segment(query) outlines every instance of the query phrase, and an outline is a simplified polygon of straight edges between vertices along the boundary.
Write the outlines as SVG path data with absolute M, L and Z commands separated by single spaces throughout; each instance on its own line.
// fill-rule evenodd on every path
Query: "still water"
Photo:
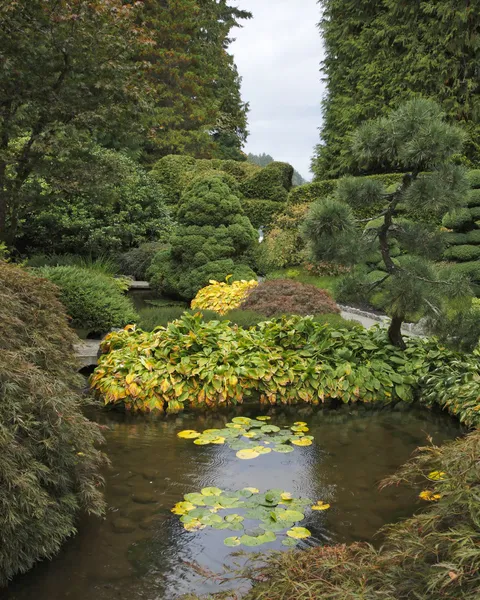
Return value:
M 407 460 L 417 446 L 425 444 L 429 435 L 438 444 L 462 434 L 459 426 L 444 415 L 424 411 L 398 412 L 343 408 L 336 410 L 297 409 L 272 409 L 267 412 L 249 409 L 204 415 L 185 415 L 159 420 L 153 420 L 102 413 L 95 418 L 104 425 L 108 425 L 106 449 L 112 464 L 106 475 L 108 511 L 105 519 L 83 518 L 78 527 L 78 535 L 67 542 L 60 555 L 50 562 L 45 561 L 25 576 L 17 578 L 0 596 L 7 600 L 173 600 L 189 593 L 206 594 L 223 590 L 226 586 L 205 578 L 198 570 L 222 571 L 223 565 L 232 563 L 231 553 L 239 549 L 223 546 L 223 538 L 236 534 L 210 529 L 187 533 L 170 510 L 187 493 L 200 491 L 203 487 L 216 486 L 229 491 L 255 486 L 262 491 L 272 488 L 281 488 L 293 494 L 330 503 L 333 507 L 327 512 L 316 512 L 300 524 L 309 528 L 314 536 L 301 546 L 364 540 L 376 542 L 375 532 L 384 524 L 409 515 L 421 505 L 412 491 L 394 487 L 378 492 L 378 483 Z M 307 421 L 315 441 L 313 446 L 300 448 L 289 454 L 268 454 L 246 461 L 237 459 L 234 451 L 225 446 L 196 446 L 189 440 L 179 439 L 176 434 L 183 429 L 221 428 L 234 416 L 256 416 L 269 413 L 272 424 L 290 425 L 297 420 Z M 262 550 L 285 549 L 278 541 L 261 546 Z

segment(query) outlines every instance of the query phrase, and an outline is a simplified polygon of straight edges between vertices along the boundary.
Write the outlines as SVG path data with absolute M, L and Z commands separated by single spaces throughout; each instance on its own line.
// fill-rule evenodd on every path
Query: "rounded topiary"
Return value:
M 269 317 L 284 315 L 299 315 L 303 316 L 332 313 L 339 313 L 340 309 L 327 291 L 310 284 L 306 284 L 288 279 L 275 279 L 265 281 L 251 290 L 241 305 L 241 310 L 251 310 Z
M 0 262 L 0 480 L 0 588 L 17 573 L 27 571 L 39 560 L 50 558 L 58 552 L 63 542 L 74 534 L 80 510 L 100 515 L 104 509 L 99 470 L 105 459 L 95 447 L 102 439 L 97 425 L 88 421 L 82 414 L 82 399 L 76 391 L 81 383 L 77 379 L 73 346 L 77 338 L 68 327 L 65 310 L 56 296 L 56 288 L 48 281 L 37 278 L 18 267 Z
M 472 188 L 480 188 L 480 169 L 474 169 L 467 172 L 467 176 L 469 183 Z
M 469 209 L 464 208 L 446 214 L 443 218 L 442 223 L 445 228 L 452 229 L 458 232 L 462 232 L 472 227 L 474 220 L 471 214 Z
M 122 327 L 136 321 L 137 315 L 130 299 L 124 296 L 121 286 L 122 283 L 103 273 L 86 268 L 71 266 L 60 266 L 56 267 L 45 267 L 35 270 L 39 275 L 48 279 L 58 286 L 60 300 L 65 306 L 73 327 L 101 333 L 108 332 L 111 328 Z
M 454 260 L 462 262 L 466 262 L 479 259 L 480 257 L 480 246 L 470 245 L 464 245 L 452 246 L 447 249 L 444 254 L 444 258 L 448 260 Z
M 195 159 L 189 156 L 171 155 L 167 155 L 156 162 L 152 168 L 150 174 L 158 183 L 162 185 L 165 195 L 165 199 L 168 204 L 175 205 L 180 198 L 183 189 L 182 176 L 188 171 L 194 170 L 196 163 Z
M 286 203 L 288 196 L 288 191 L 292 188 L 293 167 L 284 163 L 278 163 L 272 162 L 260 171 L 242 183 L 240 188 L 245 197 L 253 199 L 257 198 Z

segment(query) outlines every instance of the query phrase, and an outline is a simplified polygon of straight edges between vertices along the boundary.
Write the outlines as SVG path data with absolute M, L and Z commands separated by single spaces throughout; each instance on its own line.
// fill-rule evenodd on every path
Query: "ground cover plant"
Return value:
M 200 309 L 211 310 L 223 315 L 232 310 L 239 308 L 242 302 L 252 289 L 259 285 L 257 280 L 244 281 L 244 280 L 229 283 L 230 276 L 225 282 L 219 282 L 211 279 L 208 286 L 201 289 L 191 303 L 191 309 Z
M 253 459 L 272 452 L 283 453 L 289 453 L 294 451 L 293 446 L 309 446 L 313 444 L 313 437 L 306 434 L 309 430 L 306 422 L 296 422 L 290 427 L 285 425 L 284 429 L 270 423 L 265 423 L 272 418 L 266 416 L 261 416 L 254 419 L 243 417 L 235 417 L 222 429 L 209 429 L 200 433 L 194 430 L 184 430 L 177 434 L 180 438 L 192 440 L 194 444 L 202 446 L 211 444 L 218 445 L 226 444 L 230 448 L 236 451 L 236 456 L 243 460 Z
M 230 492 L 214 487 L 203 488 L 200 493 L 189 493 L 184 496 L 184 500 L 176 504 L 172 512 L 179 516 L 185 530 L 190 531 L 200 530 L 209 527 L 214 529 L 237 532 L 237 535 L 226 537 L 223 543 L 229 547 L 245 546 L 254 547 L 276 541 L 279 536 L 283 537 L 282 544 L 287 547 L 295 547 L 299 540 L 312 536 L 307 528 L 295 525 L 305 519 L 306 510 L 320 511 L 328 510 L 330 505 L 318 500 L 314 505 L 310 498 L 294 498 L 291 493 L 278 489 L 271 489 L 263 493 L 252 487 Z M 256 527 L 262 532 L 251 533 Z
M 16 574 L 30 569 L 37 561 L 53 557 L 66 539 L 76 532 L 77 519 L 81 510 L 100 515 L 105 507 L 102 495 L 100 468 L 104 463 L 104 457 L 94 446 L 102 441 L 99 427 L 86 419 L 81 412 L 85 402 L 77 391 L 81 385 L 76 374 L 76 364 L 73 348 L 76 338 L 68 326 L 67 315 L 58 298 L 55 286 L 44 279 L 40 279 L 16 266 L 0 261 L 0 477 L 0 587 Z
M 72 327 L 83 329 L 98 333 L 104 333 L 115 327 L 122 327 L 137 320 L 137 316 L 132 303 L 124 294 L 125 288 L 125 283 L 101 272 L 96 271 L 86 268 L 71 266 L 61 266 L 57 267 L 45 267 L 34 270 L 36 274 L 49 280 L 59 288 L 59 298 L 66 308 Z
M 480 393 L 478 352 L 468 355 L 449 350 L 434 339 L 410 338 L 404 351 L 390 344 L 381 329 L 336 329 L 308 318 L 294 317 L 265 321 L 247 330 L 233 326 L 227 321 L 203 321 L 201 315 L 184 314 L 181 318 L 148 334 L 129 325 L 125 330 L 109 334 L 102 343 L 103 354 L 91 379 L 91 386 L 105 404 L 133 411 L 156 411 L 179 412 L 186 407 L 213 408 L 257 398 L 264 403 L 295 404 L 304 402 L 316 405 L 332 400 L 346 403 L 361 402 L 382 405 L 401 401 L 412 402 L 416 399 L 429 403 L 436 403 L 460 417 L 461 421 L 473 427 L 480 423 L 479 397 Z M 438 395 L 431 393 L 441 385 L 441 381 L 446 382 L 445 389 Z M 460 387 L 462 396 L 456 397 Z
M 340 309 L 327 291 L 320 289 L 313 285 L 287 279 L 273 279 L 262 282 L 256 287 L 251 289 L 241 304 L 241 309 L 255 311 L 268 317 L 292 314 L 304 316 L 322 314 L 339 313 Z

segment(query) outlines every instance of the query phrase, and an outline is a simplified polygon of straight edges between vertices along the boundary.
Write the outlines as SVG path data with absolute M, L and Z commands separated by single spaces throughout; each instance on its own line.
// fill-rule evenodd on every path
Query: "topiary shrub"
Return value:
M 468 276 L 472 281 L 480 281 L 480 261 L 472 261 L 449 265 L 450 269 L 460 275 Z
M 229 277 L 227 277 L 227 282 L 219 282 L 212 279 L 209 285 L 200 290 L 190 304 L 192 309 L 211 310 L 222 315 L 230 311 L 238 308 L 250 291 L 258 285 L 258 280 L 252 280 L 248 281 L 244 280 L 228 282 Z
M 471 228 L 473 224 L 473 219 L 469 209 L 463 208 L 446 214 L 443 218 L 442 221 L 443 226 L 449 229 L 453 229 L 457 232 L 462 232 Z
M 471 189 L 469 193 L 466 201 L 467 207 L 479 207 L 480 205 L 480 189 Z
M 156 162 L 152 167 L 150 174 L 153 179 L 161 185 L 165 196 L 166 203 L 170 205 L 176 205 L 180 198 L 183 188 L 181 180 L 182 176 L 187 172 L 195 169 L 196 163 L 195 159 L 189 156 L 171 155 L 167 155 Z
M 283 211 L 286 205 L 284 202 L 277 202 L 272 200 L 252 199 L 247 199 L 242 201 L 242 205 L 245 213 L 254 227 L 258 229 L 262 227 L 269 227 L 276 216 Z
M 464 262 L 476 260 L 480 258 L 480 246 L 470 245 L 460 245 L 456 246 L 452 246 L 444 252 L 444 257 L 448 260 L 455 260 L 460 262 Z
M 146 280 L 147 276 L 147 271 L 151 264 L 156 254 L 163 250 L 167 249 L 167 245 L 159 242 L 151 242 L 132 249 L 122 254 L 118 257 L 119 271 L 124 275 L 133 277 L 137 280 L 142 281 Z
M 89 330 L 98 333 L 105 333 L 116 327 L 122 327 L 136 321 L 137 315 L 130 299 L 123 295 L 121 282 L 107 275 L 85 268 L 77 267 L 62 266 L 58 267 L 44 267 L 34 271 L 40 276 L 50 280 L 59 287 L 59 297 L 71 319 L 71 325 L 76 328 Z
M 242 279 L 255 279 L 256 275 L 248 266 L 240 263 L 241 257 L 255 246 L 258 237 L 248 218 L 244 215 L 239 198 L 222 179 L 213 174 L 195 181 L 183 195 L 177 211 L 179 226 L 170 241 L 171 249 L 157 255 L 148 271 L 148 277 L 153 287 L 159 292 L 189 300 L 212 279 L 219 281 L 225 280 L 228 275 L 233 274 L 233 280 Z
M 340 310 L 328 292 L 310 284 L 306 284 L 289 279 L 276 279 L 263 282 L 251 291 L 241 305 L 242 310 L 252 310 L 268 317 L 283 315 L 299 315 L 303 316 L 330 313 L 339 313 Z
M 338 180 L 328 180 L 326 181 L 316 181 L 293 188 L 290 192 L 288 198 L 288 204 L 291 205 L 311 203 L 330 196 L 337 189 Z
M 480 206 L 474 206 L 468 209 L 473 219 L 473 221 L 476 221 L 480 220 Z
M 76 338 L 68 326 L 65 310 L 57 298 L 56 288 L 48 281 L 34 277 L 17 266 L 0 262 L 0 534 L 0 588 L 16 574 L 27 571 L 38 561 L 53 557 L 66 539 L 75 533 L 79 511 L 85 511 L 98 515 L 102 514 L 105 507 L 102 496 L 99 469 L 105 462 L 104 457 L 95 447 L 102 439 L 97 425 L 88 421 L 82 414 L 82 399 L 75 390 L 79 387 L 73 348 Z
M 480 169 L 474 169 L 467 172 L 467 177 L 472 188 L 480 188 Z
M 293 167 L 284 163 L 277 163 L 273 162 L 262 169 L 252 177 L 243 182 L 239 188 L 246 198 L 257 199 L 259 198 L 276 202 L 286 203 L 288 196 L 288 191 L 292 188 Z
M 471 244 L 480 244 L 480 229 L 476 229 L 471 231 L 466 234 L 466 243 Z
M 468 243 L 468 233 L 457 233 L 448 231 L 443 233 L 443 238 L 448 246 L 460 245 L 464 245 Z

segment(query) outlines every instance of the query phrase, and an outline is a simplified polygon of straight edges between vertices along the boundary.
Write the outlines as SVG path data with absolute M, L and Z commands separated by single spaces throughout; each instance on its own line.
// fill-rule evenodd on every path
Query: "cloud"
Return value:
M 320 72 L 320 63 L 323 58 L 323 47 L 317 24 L 320 19 L 320 8 L 315 0 L 237 0 L 236 4 L 239 8 L 251 11 L 255 17 L 245 23 L 243 28 L 234 30 L 233 35 L 236 39 L 229 51 L 233 53 L 242 79 L 242 97 L 250 103 L 249 124 L 250 135 L 245 150 L 256 154 L 264 152 L 279 160 L 290 162 L 305 178 L 310 178 L 309 168 L 314 146 L 319 142 L 318 129 L 321 125 L 321 100 L 325 91 Z

